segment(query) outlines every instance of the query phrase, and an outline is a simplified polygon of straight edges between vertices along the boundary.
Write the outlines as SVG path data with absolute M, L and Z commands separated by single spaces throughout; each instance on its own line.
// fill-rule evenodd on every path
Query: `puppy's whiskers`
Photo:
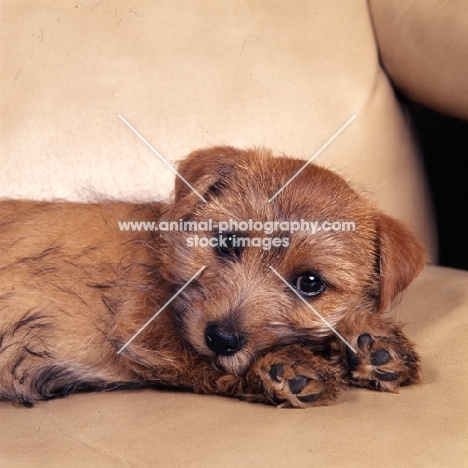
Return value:
M 222 356 L 218 356 L 217 360 L 220 365 L 227 371 L 231 372 L 236 375 L 242 375 L 249 366 L 250 366 L 254 359 L 254 355 L 250 352 L 246 351 L 242 351 L 237 353 L 232 356 L 226 357 Z

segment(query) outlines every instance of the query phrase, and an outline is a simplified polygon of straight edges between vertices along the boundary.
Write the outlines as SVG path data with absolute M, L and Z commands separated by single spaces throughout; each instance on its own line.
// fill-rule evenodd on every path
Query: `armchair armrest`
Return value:
M 463 0 L 371 0 L 369 2 L 382 63 L 394 83 L 411 99 L 441 112 L 463 119 L 468 121 L 468 2 Z

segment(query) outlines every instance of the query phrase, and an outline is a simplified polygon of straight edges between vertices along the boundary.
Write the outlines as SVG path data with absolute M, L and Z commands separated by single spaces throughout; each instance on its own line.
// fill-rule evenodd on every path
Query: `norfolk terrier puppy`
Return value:
M 266 149 L 241 150 L 229 147 L 216 147 L 191 153 L 179 166 L 173 203 L 136 204 L 113 202 L 86 204 L 1 200 L 0 204 L 0 399 L 31 405 L 35 402 L 79 391 L 162 386 L 240 397 L 247 400 L 298 407 L 326 404 L 346 385 L 396 392 L 399 387 L 419 381 L 419 360 L 413 346 L 389 313 L 394 301 L 420 271 L 425 261 L 424 248 L 401 223 L 378 211 L 335 173 L 301 160 L 274 156 Z

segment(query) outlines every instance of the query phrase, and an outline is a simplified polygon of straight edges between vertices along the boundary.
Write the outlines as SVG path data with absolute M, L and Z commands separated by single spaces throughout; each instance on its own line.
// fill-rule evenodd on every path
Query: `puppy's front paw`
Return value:
M 396 393 L 400 386 L 419 382 L 419 358 L 408 339 L 404 336 L 399 327 L 395 327 L 390 335 L 382 336 L 372 336 L 367 333 L 361 334 L 357 339 L 357 354 L 347 348 L 346 352 L 349 371 L 349 382 L 353 385 L 387 391 Z
M 245 395 L 245 399 L 268 402 L 283 407 L 296 407 L 300 408 L 325 404 L 336 397 L 340 388 L 343 384 L 340 376 L 341 370 L 339 366 L 322 357 L 317 356 L 309 350 L 298 345 L 292 345 L 271 352 L 256 361 L 250 370 L 250 377 L 260 381 L 263 388 L 262 395 Z

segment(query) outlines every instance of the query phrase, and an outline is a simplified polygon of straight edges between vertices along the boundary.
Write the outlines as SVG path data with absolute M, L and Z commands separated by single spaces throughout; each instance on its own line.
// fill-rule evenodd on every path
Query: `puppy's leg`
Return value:
M 397 393 L 399 387 L 420 382 L 420 360 L 410 340 L 403 334 L 401 324 L 397 324 L 392 321 L 373 316 L 358 322 L 347 324 L 344 332 L 357 353 L 353 353 L 348 347 L 343 353 L 348 369 L 347 381 L 352 385 Z
M 334 361 L 316 354 L 309 349 L 300 345 L 290 345 L 270 352 L 255 361 L 246 376 L 246 394 L 242 396 L 249 401 L 257 401 L 275 404 L 284 407 L 290 406 L 297 407 L 302 407 L 322 405 L 336 398 L 340 389 L 345 385 L 341 377 L 342 373 L 342 368 L 337 360 Z M 255 393 L 255 389 L 261 389 L 261 393 Z

